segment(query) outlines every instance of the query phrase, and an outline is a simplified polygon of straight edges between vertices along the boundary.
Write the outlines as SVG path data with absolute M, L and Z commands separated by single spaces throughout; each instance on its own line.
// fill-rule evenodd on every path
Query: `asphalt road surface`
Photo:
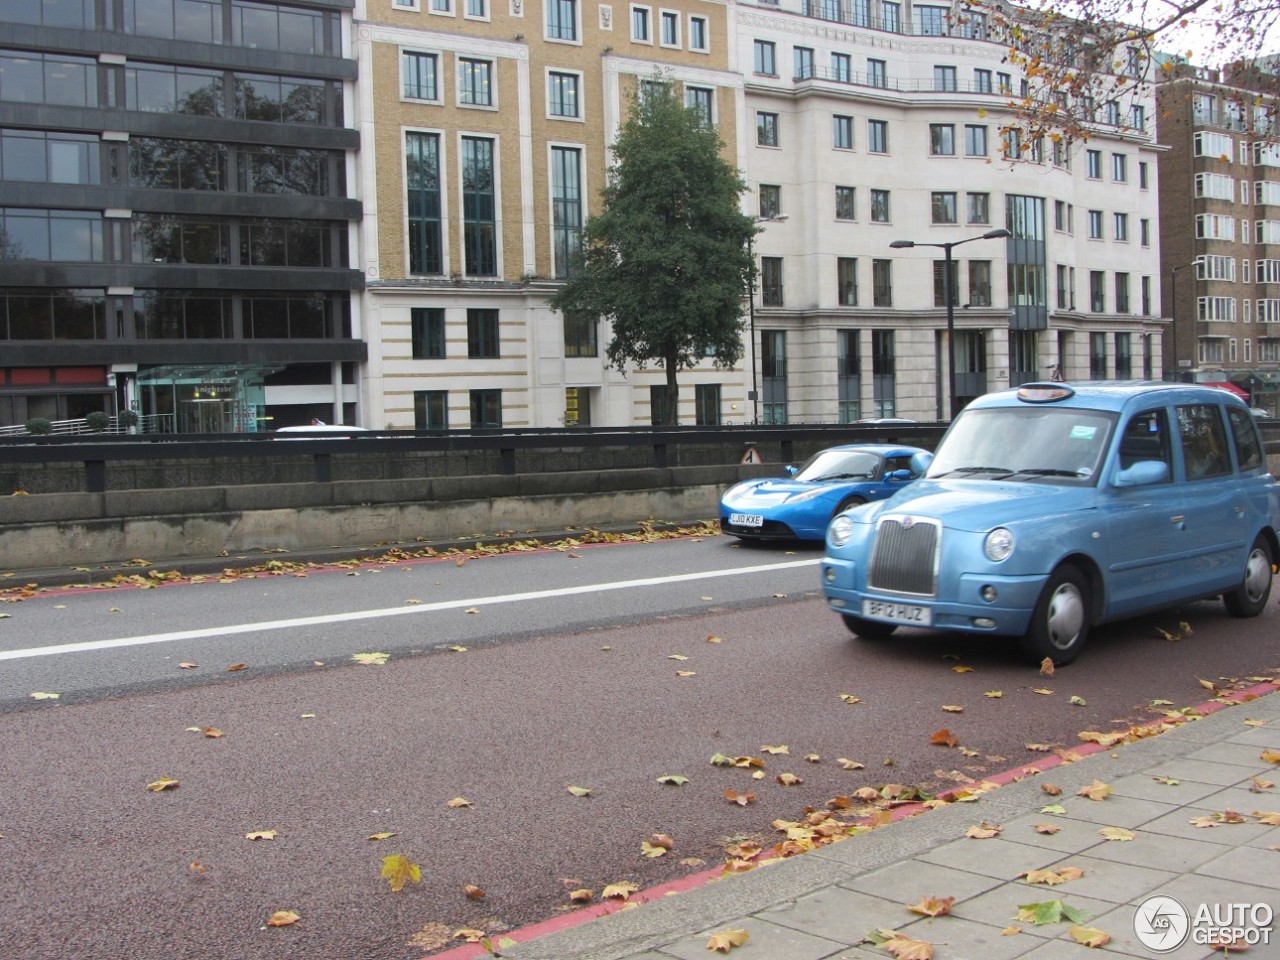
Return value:
M 568 893 L 626 881 L 642 888 L 720 864 L 732 839 L 779 840 L 770 824 L 864 787 L 894 782 L 934 791 L 1042 756 L 1027 745 L 1071 748 L 1081 732 L 1153 721 L 1161 699 L 1181 708 L 1209 697 L 1200 679 L 1223 683 L 1280 671 L 1275 600 L 1259 620 L 1235 621 L 1211 602 L 1098 630 L 1079 662 L 1047 678 L 1021 662 L 1010 644 L 911 630 L 879 644 L 853 640 L 818 597 L 816 550 L 744 546 L 714 537 L 450 560 L 134 590 L 48 592 L 0 609 L 0 792 L 0 956 L 6 960 L 234 958 L 416 958 L 440 948 L 463 926 L 495 934 L 571 910 Z M 390 854 L 421 866 L 421 882 L 394 893 L 379 872 Z M 759 757 L 764 769 L 712 766 L 713 754 Z M 642 856 L 642 841 L 668 833 L 675 846 L 661 858 Z M 268 927 L 268 917 L 285 909 L 302 917 L 290 926 Z M 959 742 L 955 748 L 930 742 L 944 726 Z M 746 806 L 724 799 L 726 789 L 756 795 Z M 369 652 L 389 655 L 381 666 L 352 659 Z M 147 786 L 166 776 L 180 785 L 156 793 Z M 682 787 L 657 782 L 671 774 L 690 778 Z M 839 757 L 866 765 L 843 770 Z

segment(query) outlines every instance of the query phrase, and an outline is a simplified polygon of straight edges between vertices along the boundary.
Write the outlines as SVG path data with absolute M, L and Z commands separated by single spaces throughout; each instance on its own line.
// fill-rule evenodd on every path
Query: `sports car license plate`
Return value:
M 730 525 L 737 526 L 754 527 L 758 528 L 763 526 L 764 520 L 763 515 L 734 513 L 730 515 L 729 519 Z
M 926 626 L 931 624 L 931 608 L 917 605 L 887 602 L 869 599 L 863 599 L 863 613 L 865 617 L 902 623 Z

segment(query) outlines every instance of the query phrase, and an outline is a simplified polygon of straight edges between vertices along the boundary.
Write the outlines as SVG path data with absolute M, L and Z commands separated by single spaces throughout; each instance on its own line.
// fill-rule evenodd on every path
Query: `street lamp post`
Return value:
M 753 234 L 748 236 L 748 251 L 752 264 L 753 272 L 749 292 L 749 330 L 750 344 L 751 390 L 749 396 L 752 406 L 752 424 L 758 424 L 757 353 L 754 300 L 755 296 L 755 281 Z M 787 214 L 755 218 L 754 223 L 758 224 L 772 222 L 781 222 L 787 220 Z
M 955 365 L 954 295 L 952 270 L 953 260 L 952 252 L 953 248 L 962 244 L 978 240 L 1006 238 L 1012 235 L 1008 229 L 999 228 L 987 232 L 979 236 L 956 241 L 937 243 L 923 243 L 910 240 L 895 240 L 890 243 L 890 247 L 897 249 L 920 247 L 930 247 L 939 248 L 944 251 L 944 295 L 946 310 L 947 339 L 948 397 L 948 418 L 953 419 L 956 414 L 957 399 Z

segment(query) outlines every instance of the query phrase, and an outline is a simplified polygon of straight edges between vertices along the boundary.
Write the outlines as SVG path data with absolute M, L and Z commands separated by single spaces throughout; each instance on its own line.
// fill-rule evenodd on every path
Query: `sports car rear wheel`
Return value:
M 841 614 L 845 625 L 851 633 L 863 640 L 877 640 L 887 638 L 895 632 L 897 624 L 870 620 L 851 615 Z

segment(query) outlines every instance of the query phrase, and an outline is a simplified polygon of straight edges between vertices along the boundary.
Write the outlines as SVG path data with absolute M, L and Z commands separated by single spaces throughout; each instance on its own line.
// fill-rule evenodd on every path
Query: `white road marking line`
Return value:
M 222 626 L 102 640 L 53 645 L 0 652 L 0 661 L 15 660 L 184 640 L 223 636 L 424 613 L 457 608 L 473 607 L 646 587 L 766 572 L 816 565 L 819 559 L 781 562 L 759 566 L 585 585 L 501 595 L 442 601 L 410 606 Z

